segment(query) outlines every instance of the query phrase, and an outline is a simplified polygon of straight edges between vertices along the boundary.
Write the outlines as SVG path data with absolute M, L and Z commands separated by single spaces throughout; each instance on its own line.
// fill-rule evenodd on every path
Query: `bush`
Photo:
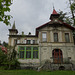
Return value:
M 9 56 L 5 54 L 4 53 L 1 49 L 0 47 L 0 69 L 5 69 L 3 70 L 10 69 L 16 69 L 20 68 L 20 64 L 16 58 L 16 51 L 14 49 L 13 51 L 10 56 Z

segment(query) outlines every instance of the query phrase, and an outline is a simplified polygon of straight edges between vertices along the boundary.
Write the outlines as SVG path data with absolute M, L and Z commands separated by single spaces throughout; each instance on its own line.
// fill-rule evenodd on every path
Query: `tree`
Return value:
M 0 67 L 4 67 L 2 68 L 6 69 L 6 64 L 5 64 L 7 61 L 7 55 L 3 52 L 1 48 L 0 49 Z
M 75 25 L 75 0 L 69 0 L 69 2 L 71 14 L 72 15 L 71 18 L 73 22 L 74 27 Z
M 70 25 L 72 25 L 72 21 L 68 15 L 67 17 L 67 13 L 65 13 L 62 11 L 60 9 L 58 13 L 60 14 L 59 20 L 60 18 L 60 21 L 64 22 Z
M 9 6 L 11 6 L 13 0 L 0 0 L 0 21 L 1 21 L 7 25 L 11 24 L 10 23 L 10 20 L 12 16 L 11 15 L 7 15 L 6 12 L 10 12 L 10 10 Z
M 17 53 L 15 50 L 16 49 L 14 49 L 10 46 L 9 48 L 10 50 L 7 57 L 8 61 L 7 60 L 8 69 L 13 69 L 20 68 L 20 63 L 18 61 L 16 57 Z
M 73 26 L 75 26 L 75 0 L 69 0 L 70 9 L 72 17 L 71 18 L 73 21 Z M 75 42 L 75 31 L 73 31 L 74 39 L 74 44 Z
M 64 22 L 70 25 L 75 25 L 74 22 L 73 24 L 74 19 L 68 16 L 67 13 L 63 13 L 63 11 L 60 11 L 58 12 L 60 15 L 59 19 L 63 22 Z M 73 31 L 74 44 L 75 44 L 75 31 Z
M 16 58 L 16 55 L 17 53 L 13 48 L 12 52 L 8 53 L 10 54 L 5 54 L 0 47 L 0 67 L 3 67 L 3 69 L 15 69 L 20 68 L 20 64 Z
M 7 48 L 8 46 L 8 42 L 7 44 L 4 40 L 2 45 Z

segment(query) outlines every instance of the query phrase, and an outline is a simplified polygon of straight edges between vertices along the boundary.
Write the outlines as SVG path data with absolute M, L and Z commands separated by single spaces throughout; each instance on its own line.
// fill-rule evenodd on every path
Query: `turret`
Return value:
M 58 19 L 60 15 L 58 14 L 54 8 L 53 7 L 53 12 L 50 17 L 50 20 L 57 19 Z
M 18 31 L 15 26 L 15 22 L 14 22 L 12 27 L 13 28 L 9 29 L 9 39 L 8 37 L 9 43 L 8 42 L 9 46 L 15 46 L 16 42 L 17 42 L 17 38 L 13 38 L 15 37 L 16 34 L 17 36 Z
M 12 29 L 9 29 L 9 35 L 17 35 L 18 31 L 15 26 L 15 20 L 12 27 Z

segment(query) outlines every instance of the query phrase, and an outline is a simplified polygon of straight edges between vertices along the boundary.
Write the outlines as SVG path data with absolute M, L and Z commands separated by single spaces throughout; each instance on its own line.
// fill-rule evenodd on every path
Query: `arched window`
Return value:
M 62 51 L 59 49 L 54 49 L 52 52 L 53 59 L 53 63 L 63 63 L 63 58 Z

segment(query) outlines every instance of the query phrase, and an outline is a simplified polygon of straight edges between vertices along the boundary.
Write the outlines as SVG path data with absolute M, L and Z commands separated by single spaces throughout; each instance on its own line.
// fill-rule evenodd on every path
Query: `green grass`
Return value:
M 0 70 L 0 75 L 75 75 L 75 71 L 42 71 L 38 72 L 33 70 Z

